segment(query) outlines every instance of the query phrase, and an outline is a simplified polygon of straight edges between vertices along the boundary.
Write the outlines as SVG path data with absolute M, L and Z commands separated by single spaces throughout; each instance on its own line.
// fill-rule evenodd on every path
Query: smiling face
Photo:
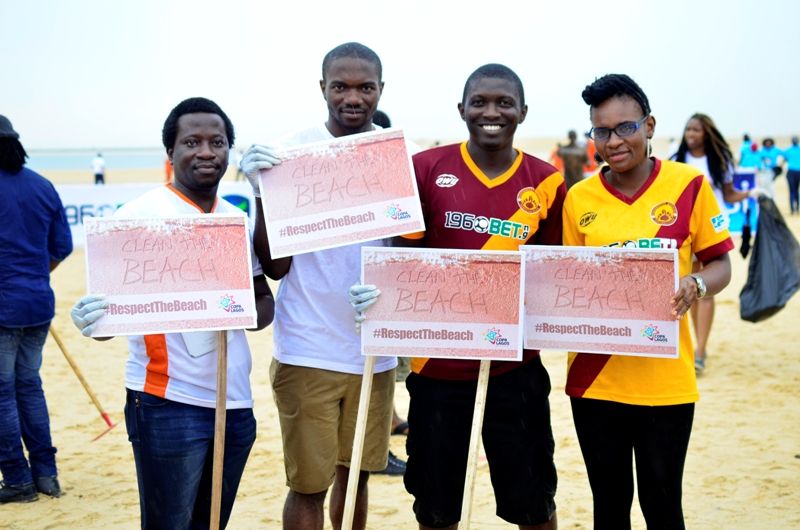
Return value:
M 480 77 L 471 82 L 463 102 L 458 104 L 458 108 L 462 118 L 466 123 L 469 132 L 471 145 L 487 151 L 494 151 L 512 147 L 516 127 L 524 121 L 527 111 L 527 105 L 521 105 L 519 92 L 513 82 L 507 79 Z
M 372 130 L 372 117 L 378 105 L 383 87 L 376 64 L 367 60 L 353 57 L 343 57 L 332 60 L 325 73 L 325 78 L 319 82 L 328 107 L 329 115 L 326 125 L 329 131 L 336 137 Z
M 606 140 L 595 140 L 596 150 L 608 164 L 613 172 L 621 175 L 629 172 L 648 162 L 647 153 L 647 141 L 653 134 L 655 126 L 655 120 L 652 116 L 648 116 L 640 127 L 632 135 L 621 137 L 614 131 Z M 593 128 L 606 128 L 613 129 L 623 122 L 637 122 L 643 118 L 643 110 L 635 100 L 627 96 L 615 96 L 605 101 L 598 106 L 591 109 L 591 121 Z
M 692 118 L 687 122 L 684 133 L 684 139 L 689 150 L 694 152 L 704 149 L 705 135 L 704 129 L 702 124 L 697 118 Z
M 174 169 L 175 187 L 195 202 L 199 202 L 199 198 L 215 194 L 219 182 L 222 178 L 228 166 L 229 147 L 224 120 L 219 115 L 211 113 L 189 113 L 179 117 L 177 121 L 177 132 L 174 146 L 167 153 Z

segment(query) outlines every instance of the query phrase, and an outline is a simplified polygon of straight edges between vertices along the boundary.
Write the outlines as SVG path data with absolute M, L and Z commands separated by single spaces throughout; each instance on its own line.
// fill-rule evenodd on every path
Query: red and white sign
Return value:
M 282 163 L 260 174 L 260 187 L 271 254 L 276 258 L 400 235 L 425 230 L 416 182 L 403 131 L 390 129 L 347 136 L 291 148 L 281 153 Z
M 106 295 L 109 303 L 106 313 L 97 323 L 93 336 L 105 336 L 253 328 L 257 324 L 248 229 L 245 217 L 216 214 L 149 219 L 93 218 L 85 219 L 87 287 L 88 292 Z
M 483 360 L 522 360 L 522 296 L 524 281 L 523 253 L 517 252 L 375 247 L 362 247 L 362 282 L 375 285 L 382 291 L 377 302 L 367 310 L 367 317 L 361 328 L 362 354 Z
M 526 255 L 525 319 L 525 347 L 535 349 L 553 349 L 579 352 L 672 358 L 677 358 L 679 349 L 679 321 L 671 314 L 671 299 L 677 289 L 678 279 L 677 250 L 613 248 L 601 247 L 521 246 Z

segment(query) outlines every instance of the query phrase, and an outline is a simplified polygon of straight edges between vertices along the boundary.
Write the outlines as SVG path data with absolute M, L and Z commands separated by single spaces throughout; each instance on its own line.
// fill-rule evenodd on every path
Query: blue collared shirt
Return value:
M 24 167 L 16 175 L 0 169 L 0 327 L 28 327 L 48 323 L 54 316 L 54 295 L 50 285 L 50 265 L 52 261 L 63 261 L 73 250 L 71 234 L 62 203 L 52 183 L 37 173 Z

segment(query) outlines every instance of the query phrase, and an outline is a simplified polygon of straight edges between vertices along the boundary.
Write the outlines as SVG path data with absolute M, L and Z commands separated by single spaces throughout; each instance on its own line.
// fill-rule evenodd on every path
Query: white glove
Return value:
M 77 302 L 71 310 L 70 315 L 75 326 L 80 330 L 81 334 L 87 337 L 91 336 L 97 322 L 106 312 L 108 305 L 107 299 L 102 295 L 86 295 Z
M 269 169 L 276 165 L 280 164 L 281 160 L 277 153 L 277 149 L 271 146 L 255 144 L 251 146 L 244 154 L 240 162 L 240 168 L 245 174 L 253 189 L 254 196 L 260 197 L 259 182 L 259 174 L 261 169 Z
M 771 197 L 769 191 L 763 188 L 759 187 L 755 187 L 750 189 L 748 193 L 750 198 L 758 199 L 758 198 L 763 196 L 766 197 Z
M 366 318 L 364 311 L 376 302 L 378 297 L 382 292 L 374 285 L 366 284 L 368 285 L 355 284 L 349 288 L 349 302 L 356 312 L 355 321 L 356 332 L 360 334 L 361 324 Z

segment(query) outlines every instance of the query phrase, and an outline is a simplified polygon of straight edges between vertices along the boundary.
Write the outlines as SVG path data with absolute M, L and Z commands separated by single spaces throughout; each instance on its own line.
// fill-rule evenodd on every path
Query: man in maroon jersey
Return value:
M 463 143 L 437 147 L 412 157 L 425 217 L 426 232 L 407 236 L 399 244 L 415 244 L 432 248 L 515 250 L 522 244 L 561 244 L 561 209 L 566 191 L 563 176 L 552 166 L 513 147 L 514 133 L 527 114 L 521 80 L 513 71 L 503 65 L 487 64 L 474 71 L 466 82 L 459 111 L 469 130 L 469 140 Z M 522 362 L 495 362 L 491 366 L 483 428 L 483 440 L 500 517 L 522 529 L 556 529 L 555 496 L 557 478 L 553 459 L 554 443 L 550 422 L 549 402 L 550 380 L 536 350 L 524 350 Z M 406 489 L 415 497 L 414 510 L 420 528 L 457 528 L 460 515 L 479 366 L 479 361 L 424 358 L 425 351 L 411 361 L 411 370 L 406 383 L 410 394 L 407 472 L 404 478 Z M 364 319 L 362 311 L 380 294 L 374 286 L 353 286 L 350 298 L 359 315 L 356 320 Z

